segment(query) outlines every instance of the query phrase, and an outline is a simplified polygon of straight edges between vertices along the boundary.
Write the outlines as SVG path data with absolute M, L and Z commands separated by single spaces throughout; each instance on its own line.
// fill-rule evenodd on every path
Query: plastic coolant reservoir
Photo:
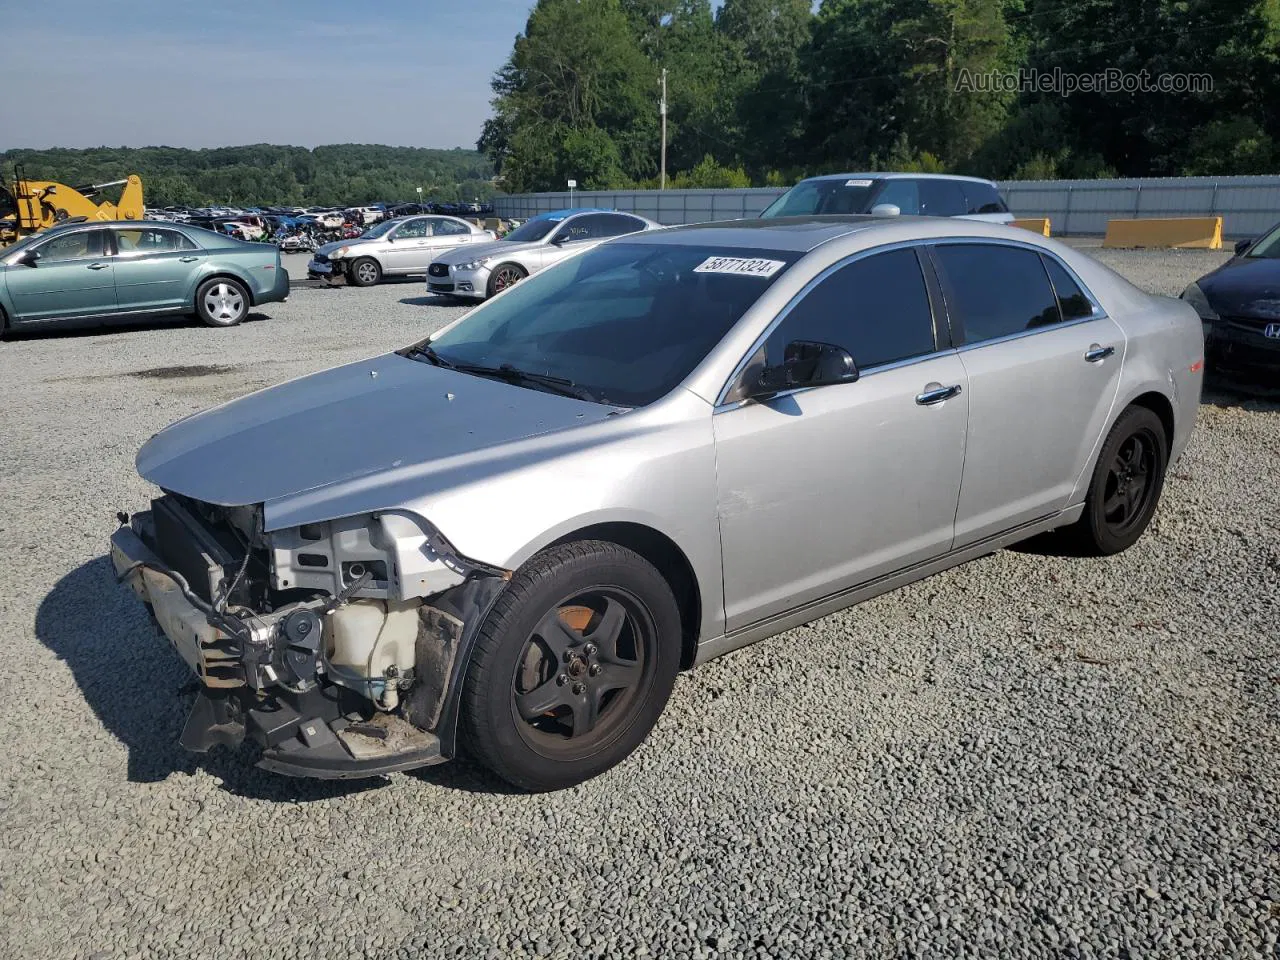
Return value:
M 389 667 L 395 666 L 401 676 L 414 666 L 420 601 L 353 600 L 328 617 L 330 626 L 327 659 L 332 679 L 369 695 L 387 709 L 393 709 L 398 701 L 398 687 L 394 684 L 388 686 L 383 679 Z

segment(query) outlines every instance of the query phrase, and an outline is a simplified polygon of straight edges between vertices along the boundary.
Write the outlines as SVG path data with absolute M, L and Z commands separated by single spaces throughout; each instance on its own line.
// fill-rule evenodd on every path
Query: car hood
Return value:
M 1224 316 L 1236 316 L 1260 319 L 1280 320 L 1280 260 L 1267 258 L 1245 258 L 1232 260 L 1200 280 L 1198 284 L 1216 312 Z
M 328 519 L 400 504 L 406 484 L 413 489 L 427 474 L 475 468 L 507 454 L 506 444 L 601 421 L 618 408 L 527 389 L 388 354 L 289 381 L 180 420 L 152 437 L 138 453 L 136 464 L 140 476 L 163 489 L 221 505 L 267 504 L 267 528 L 273 529 L 272 514 L 299 512 L 286 502 L 306 493 L 308 521 Z M 352 490 L 357 488 L 362 509 L 347 509 Z M 386 502 L 379 502 L 379 487 L 386 487 Z
M 316 252 L 328 256 L 337 250 L 343 247 L 350 247 L 363 246 L 375 244 L 380 242 L 382 238 L 354 238 L 354 239 L 334 241 L 324 244 L 317 248 Z
M 467 262 L 485 257 L 502 257 L 515 256 L 544 245 L 539 242 L 515 242 L 500 240 L 480 243 L 467 243 L 438 256 L 435 261 L 452 265 Z

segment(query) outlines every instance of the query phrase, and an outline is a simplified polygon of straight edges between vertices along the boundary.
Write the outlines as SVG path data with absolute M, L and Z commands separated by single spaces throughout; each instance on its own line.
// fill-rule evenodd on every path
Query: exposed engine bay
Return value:
M 185 748 L 203 752 L 218 744 L 236 746 L 248 736 L 263 746 L 262 767 L 284 773 L 325 777 L 369 776 L 443 761 L 453 755 L 458 687 L 471 637 L 511 573 L 461 558 L 442 535 L 412 515 L 392 510 L 266 532 L 261 505 L 223 507 L 171 493 L 152 501 L 152 510 L 119 519 L 125 525 L 112 537 L 112 556 L 118 575 L 145 601 L 158 625 L 200 679 L 200 690 L 181 739 Z

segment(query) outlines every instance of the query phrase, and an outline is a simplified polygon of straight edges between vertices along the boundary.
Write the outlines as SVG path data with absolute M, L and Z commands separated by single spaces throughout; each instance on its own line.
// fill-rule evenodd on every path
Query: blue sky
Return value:
M 2 16 L 3 51 L 0 55 L 0 150 L 16 147 L 155 145 L 202 147 L 264 142 L 301 145 L 350 142 L 439 147 L 472 147 L 489 112 L 490 80 L 525 25 L 533 0 L 110 0 L 40 0 Z

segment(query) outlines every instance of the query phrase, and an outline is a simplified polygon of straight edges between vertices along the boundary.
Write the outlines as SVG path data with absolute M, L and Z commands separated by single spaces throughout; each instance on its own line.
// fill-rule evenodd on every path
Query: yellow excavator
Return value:
M 135 220 L 144 219 L 143 183 L 138 175 L 132 175 L 123 180 L 73 187 L 58 182 L 29 180 L 21 166 L 15 166 L 13 178 L 9 183 L 0 182 L 0 248 L 26 236 L 65 222 Z M 94 202 L 104 189 L 123 186 L 119 200 L 113 203 L 109 201 Z

